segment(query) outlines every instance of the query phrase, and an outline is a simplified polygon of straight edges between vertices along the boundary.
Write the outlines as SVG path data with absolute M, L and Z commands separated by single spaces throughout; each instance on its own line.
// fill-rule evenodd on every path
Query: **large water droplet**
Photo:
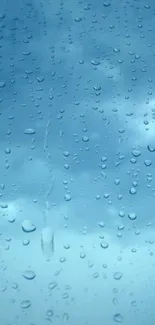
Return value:
M 22 224 L 22 228 L 24 232 L 28 233 L 32 232 L 36 230 L 36 226 L 29 220 L 24 220 Z
M 29 280 L 33 280 L 36 276 L 35 272 L 31 270 L 27 270 L 22 273 L 24 274 L 22 274 L 25 279 Z

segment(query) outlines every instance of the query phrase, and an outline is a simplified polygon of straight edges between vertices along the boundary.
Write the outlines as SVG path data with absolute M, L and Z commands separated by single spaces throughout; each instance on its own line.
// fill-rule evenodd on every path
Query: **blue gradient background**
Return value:
M 74 325 L 111 325 L 119 323 L 126 325 L 155 325 L 155 319 L 155 241 L 155 171 L 155 99 L 155 4 L 153 0 L 141 1 L 108 0 L 104 1 L 47 0 L 43 1 L 31 0 L 0 0 L 0 199 L 0 325 L 7 325 Z M 54 235 L 54 253 L 48 258 L 41 248 L 41 235 L 43 227 L 48 227 Z M 23 220 L 28 220 L 36 226 L 35 232 L 27 233 L 22 230 Z M 23 273 L 30 268 L 36 275 L 33 280 L 28 280 L 23 277 Z M 121 280 L 115 280 L 115 272 L 121 272 Z M 129 218 L 129 213 L 135 213 L 137 217 L 134 221 Z M 23 132 L 30 128 L 36 131 L 31 135 Z M 26 308 L 22 308 L 23 301 L 30 301 Z M 108 244 L 106 249 L 100 246 L 103 242 Z M 120 211 L 125 212 L 122 218 Z M 66 201 L 66 195 L 71 199 Z

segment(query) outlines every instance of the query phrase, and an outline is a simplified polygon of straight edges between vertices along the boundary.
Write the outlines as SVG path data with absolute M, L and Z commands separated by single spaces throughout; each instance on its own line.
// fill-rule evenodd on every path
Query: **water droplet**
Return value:
M 31 135 L 35 134 L 37 132 L 35 130 L 31 128 L 28 128 L 24 130 L 24 134 Z
M 122 219 L 125 215 L 124 211 L 119 211 L 119 215 Z
M 0 88 L 4 88 L 5 86 L 6 85 L 4 81 L 0 81 Z
M 112 50 L 116 53 L 119 53 L 120 51 L 120 49 L 119 48 L 115 48 Z
M 37 81 L 40 83 L 44 81 L 45 78 L 43 76 L 39 76 L 38 78 L 37 76 Z
M 108 7 L 112 4 L 108 1 L 105 1 L 103 4 L 104 7 Z
M 81 252 L 80 254 L 80 258 L 83 259 L 86 257 L 86 253 L 85 252 Z
M 70 201 L 71 199 L 71 198 L 70 194 L 65 194 L 64 199 L 66 201 Z
M 64 151 L 63 154 L 65 157 L 69 157 L 70 153 L 68 151 Z
M 139 157 L 141 154 L 142 153 L 138 150 L 133 150 L 132 153 L 134 157 Z
M 32 232 L 36 230 L 36 226 L 33 224 L 32 223 L 30 220 L 24 220 L 22 224 L 22 228 L 24 232 L 28 233 Z
M 99 277 L 99 273 L 97 272 L 96 271 L 93 275 L 93 278 L 96 279 Z
M 148 167 L 152 165 L 152 161 L 149 159 L 148 159 L 144 161 L 144 164 Z
M 24 274 L 22 274 L 25 279 L 29 280 L 33 280 L 36 276 L 35 272 L 31 270 L 27 270 L 22 273 Z
M 136 194 L 137 192 L 136 188 L 132 187 L 130 190 L 130 194 Z
M 123 276 L 124 275 L 120 272 L 115 272 L 113 276 L 115 280 L 120 280 Z
M 129 219 L 133 221 L 134 220 L 136 220 L 137 216 L 135 213 L 129 213 L 128 216 Z
M 60 260 L 61 263 L 63 263 L 67 260 L 66 259 L 65 257 L 61 257 Z
M 87 136 L 83 136 L 82 139 L 83 142 L 88 142 L 89 141 L 89 137 Z
M 4 209 L 8 208 L 8 204 L 5 203 L 1 203 L 0 206 L 3 210 Z
M 115 314 L 113 318 L 115 322 L 121 323 L 122 321 L 123 323 L 124 318 L 123 317 L 120 313 L 116 313 L 118 314 Z
M 101 221 L 99 223 L 98 221 L 98 226 L 102 228 L 106 225 L 103 224 L 105 223 Z
M 103 242 L 99 245 L 104 249 L 108 248 L 108 246 L 109 246 L 107 242 Z
M 68 244 L 64 244 L 64 248 L 67 250 L 70 249 L 70 245 Z
M 0 19 L 4 19 L 5 18 L 5 14 L 4 13 L 0 13 Z
M 80 17 L 76 17 L 75 20 L 75 22 L 81 22 L 82 20 L 82 18 Z
M 53 315 L 53 311 L 50 309 L 49 308 L 46 312 L 47 317 L 52 317 Z
M 23 300 L 20 305 L 20 306 L 22 309 L 26 309 L 30 307 L 31 305 L 31 301 L 29 300 Z
M 6 154 L 10 154 L 11 153 L 11 149 L 10 148 L 6 148 L 5 151 Z
M 48 284 L 48 288 L 51 290 L 55 289 L 58 285 L 56 282 L 51 282 Z
M 155 145 L 151 144 L 150 143 L 147 147 L 147 149 L 151 152 L 155 152 Z
M 150 9 L 150 5 L 149 4 L 145 4 L 144 7 L 146 9 Z
M 30 240 L 26 239 L 24 240 L 23 241 L 23 246 L 28 246 L 30 244 Z

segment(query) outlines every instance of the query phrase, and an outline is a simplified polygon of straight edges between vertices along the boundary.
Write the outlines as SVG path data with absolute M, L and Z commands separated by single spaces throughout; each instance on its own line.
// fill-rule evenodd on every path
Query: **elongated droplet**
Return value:
M 50 227 L 45 227 L 47 228 L 43 228 L 41 235 L 41 247 L 44 254 L 47 260 L 51 259 L 52 256 L 54 252 L 54 233 Z

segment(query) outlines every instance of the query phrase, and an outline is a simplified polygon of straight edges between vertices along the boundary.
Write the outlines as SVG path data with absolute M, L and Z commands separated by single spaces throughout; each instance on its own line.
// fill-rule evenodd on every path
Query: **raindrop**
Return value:
M 76 17 L 75 20 L 75 22 L 81 22 L 82 20 L 82 18 L 80 17 Z
M 124 275 L 120 272 L 115 272 L 113 276 L 115 280 L 120 280 L 123 276 Z
M 6 85 L 4 81 L 0 81 L 0 88 L 4 88 L 5 86 Z
M 60 260 L 61 263 L 63 263 L 67 260 L 66 259 L 65 257 L 61 257 Z
M 139 157 L 141 154 L 142 153 L 138 150 L 133 150 L 132 153 L 134 157 Z
M 22 224 L 22 228 L 24 232 L 28 233 L 32 232 L 36 230 L 36 226 L 33 224 L 32 223 L 30 220 L 24 220 Z
M 29 300 L 23 300 L 20 305 L 20 306 L 22 309 L 26 309 L 30 307 L 31 305 L 31 301 Z
M 87 136 L 83 136 L 82 139 L 83 142 L 88 142 L 89 141 L 89 137 Z
M 53 311 L 50 309 L 48 309 L 46 313 L 47 317 L 52 317 L 53 315 Z
M 66 250 L 70 249 L 70 245 L 69 244 L 65 244 L 64 247 Z
M 112 4 L 108 1 L 105 1 L 103 4 L 104 7 L 108 7 Z
M 86 257 L 86 253 L 82 252 L 80 254 L 80 258 L 83 259 Z
M 96 60 L 93 60 L 91 61 L 92 65 L 96 66 L 100 65 L 100 61 Z
M 37 76 L 37 81 L 40 83 L 44 81 L 45 78 L 42 76 L 38 77 Z
M 120 51 L 120 49 L 119 48 L 115 48 L 112 50 L 116 53 L 119 53 Z
M 10 154 L 11 153 L 11 149 L 10 148 L 6 148 L 5 151 L 6 154 Z
M 64 199 L 66 201 L 70 201 L 71 199 L 71 198 L 70 194 L 65 194 Z
M 93 278 L 96 279 L 99 277 L 99 273 L 97 272 L 96 271 L 93 275 Z
M 0 19 L 4 19 L 5 18 L 5 14 L 4 13 L 0 13 Z
M 124 318 L 123 317 L 120 313 L 116 313 L 118 314 L 115 314 L 113 318 L 115 322 L 121 323 L 122 321 L 123 323 Z
M 136 194 L 137 192 L 136 188 L 132 187 L 130 190 L 130 194 Z
M 148 167 L 152 165 L 152 161 L 149 159 L 148 159 L 144 161 L 144 164 Z
M 151 152 L 155 152 L 155 146 L 151 144 L 150 143 L 147 147 L 147 149 Z
M 58 285 L 56 282 L 51 282 L 48 284 L 48 288 L 51 290 L 55 289 Z
M 24 274 L 22 274 L 25 279 L 29 280 L 33 280 L 36 276 L 35 272 L 31 270 L 27 270 L 22 273 Z
M 31 128 L 28 128 L 24 130 L 24 134 L 31 135 L 35 134 L 37 132 L 35 130 Z
M 8 208 L 8 204 L 5 203 L 1 203 L 0 206 L 3 210 L 4 209 Z
M 119 211 L 119 215 L 122 219 L 125 215 L 124 211 Z
M 70 153 L 68 151 L 64 151 L 63 154 L 65 157 L 69 157 Z
M 107 242 L 103 242 L 99 245 L 104 249 L 108 248 L 108 246 L 109 246 Z
M 24 240 L 23 241 L 23 246 L 28 246 L 30 244 L 30 240 L 26 239 Z
M 103 224 L 105 223 L 101 221 L 99 223 L 98 221 L 98 226 L 102 228 L 106 225 Z
M 135 213 L 129 213 L 128 216 L 129 219 L 133 221 L 134 220 L 136 220 L 137 216 Z
M 7 218 L 8 222 L 13 223 L 15 222 L 15 217 L 11 216 L 8 216 Z
M 144 7 L 146 9 L 150 9 L 150 5 L 149 4 L 145 4 Z

